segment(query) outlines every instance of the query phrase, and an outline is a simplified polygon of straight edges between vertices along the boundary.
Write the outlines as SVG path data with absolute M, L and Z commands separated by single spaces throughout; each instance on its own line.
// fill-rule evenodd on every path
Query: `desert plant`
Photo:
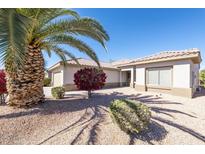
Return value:
M 77 71 L 74 75 L 74 82 L 78 89 L 80 90 L 84 90 L 88 91 L 88 98 L 92 97 L 91 96 L 91 91 L 101 89 L 105 84 L 106 78 L 106 74 L 102 71 L 104 70 L 93 68 L 85 68 Z
M 62 99 L 64 97 L 65 93 L 65 89 L 62 87 L 53 87 L 51 90 L 52 96 L 56 99 Z
M 51 78 L 44 78 L 44 86 L 48 87 L 49 85 L 50 87 L 51 82 Z
M 113 101 L 112 100 L 110 107 L 109 107 L 111 115 L 113 119 L 119 126 L 122 130 L 128 133 L 138 133 L 146 129 L 150 121 L 151 115 L 150 109 L 145 105 L 143 103 L 136 101 L 126 100 L 122 100 L 118 99 Z
M 0 70 L 0 103 L 4 102 L 5 100 L 5 95 L 4 97 L 5 93 L 7 93 L 6 82 L 6 75 L 4 71 L 2 70 Z
M 6 76 L 4 71 L 2 70 L 0 70 L 0 94 L 3 94 L 7 92 L 6 85 Z
M 109 40 L 109 37 L 100 23 L 93 19 L 89 18 L 81 18 L 75 11 L 67 9 L 43 8 L 0 8 L 0 62 L 4 63 L 7 74 L 8 94 L 9 95 L 8 104 L 18 106 L 25 106 L 35 104 L 43 101 L 44 94 L 43 93 L 44 65 L 44 60 L 42 52 L 45 51 L 50 57 L 52 52 L 56 53 L 61 58 L 65 65 L 67 56 L 77 61 L 74 55 L 68 51 L 66 46 L 71 46 L 86 54 L 99 65 L 98 58 L 93 49 L 83 41 L 81 40 L 79 36 L 88 37 L 97 41 L 105 48 L 105 42 Z
M 205 89 L 205 70 L 201 70 L 200 73 L 200 85 L 204 87 Z

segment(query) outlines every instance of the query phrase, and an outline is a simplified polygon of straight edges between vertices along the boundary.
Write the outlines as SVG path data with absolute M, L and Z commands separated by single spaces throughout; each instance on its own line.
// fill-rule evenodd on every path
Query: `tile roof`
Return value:
M 102 68 L 117 69 L 124 66 L 128 66 L 140 64 L 144 64 L 156 62 L 168 61 L 172 60 L 189 59 L 193 59 L 197 61 L 197 63 L 201 62 L 200 50 L 195 48 L 191 49 L 183 50 L 177 50 L 165 51 L 161 52 L 151 55 L 140 58 L 134 59 L 128 59 L 115 61 L 111 63 L 107 62 L 100 62 Z M 79 62 L 81 66 L 92 66 L 97 67 L 97 63 L 92 60 L 85 59 L 81 58 L 78 58 L 78 62 Z M 56 64 L 49 68 L 49 70 L 51 70 L 61 65 L 60 61 L 59 63 Z M 67 64 L 77 65 L 75 61 L 73 60 L 69 60 L 68 59 Z
M 133 61 L 133 59 L 124 59 L 120 60 L 114 61 L 111 63 L 114 67 L 115 66 L 128 63 Z
M 200 57 L 200 53 L 199 49 L 194 48 L 192 49 L 182 50 L 172 51 L 174 50 L 170 51 L 165 51 L 151 55 L 140 58 L 134 59 L 130 61 L 129 59 L 126 64 L 126 61 L 123 62 L 125 63 L 119 63 L 121 62 L 117 63 L 119 64 L 115 63 L 115 66 L 120 67 L 120 66 L 124 66 L 136 64 L 140 64 L 152 62 L 157 61 L 166 61 L 178 59 L 189 58 L 195 57 L 202 58 Z
M 80 65 L 85 66 L 93 66 L 97 67 L 99 65 L 95 64 L 97 63 L 92 60 L 85 59 L 81 58 L 79 58 L 78 61 Z M 101 67 L 106 68 L 118 69 L 116 68 L 118 67 L 113 66 L 112 63 L 106 62 L 101 62 L 100 60 L 100 63 Z M 73 60 L 69 60 L 68 59 L 67 64 L 75 64 L 77 63 Z
M 92 60 L 90 60 L 82 58 L 79 58 L 77 59 L 79 63 L 81 66 L 86 66 L 84 67 L 89 66 L 97 67 L 98 65 Z M 118 69 L 117 67 L 112 65 L 111 63 L 105 62 L 100 62 L 101 67 L 103 68 L 114 69 Z M 61 65 L 61 62 L 59 62 L 55 64 L 48 69 L 49 71 L 58 67 Z M 74 65 L 79 65 L 73 60 L 67 60 L 67 64 Z

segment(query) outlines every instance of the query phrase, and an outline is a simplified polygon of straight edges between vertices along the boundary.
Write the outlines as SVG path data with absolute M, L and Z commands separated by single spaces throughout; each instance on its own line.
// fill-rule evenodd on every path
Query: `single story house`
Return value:
M 66 90 L 76 90 L 76 86 L 74 84 L 74 74 L 80 69 L 87 67 L 98 67 L 96 63 L 92 60 L 85 59 L 81 58 L 78 58 L 78 61 L 80 65 L 76 64 L 77 63 L 73 60 L 68 60 L 66 66 L 64 66 L 62 62 L 59 62 L 48 69 L 49 72 L 51 72 L 51 77 L 52 81 L 51 85 L 55 87 L 56 86 L 64 86 Z M 100 62 L 100 64 L 103 70 L 106 74 L 107 78 L 105 87 L 116 87 L 120 86 L 120 82 L 119 77 L 120 73 L 120 69 L 114 66 L 110 63 L 102 62 Z
M 200 64 L 202 60 L 199 49 L 194 49 L 175 51 L 168 51 L 162 52 L 152 55 L 141 58 L 130 60 L 117 61 L 110 63 L 100 62 L 103 69 L 107 76 L 106 87 L 110 87 L 129 86 L 139 91 L 153 91 L 162 93 L 166 93 L 180 96 L 192 98 L 194 94 L 199 86 L 199 74 Z M 76 64 L 73 60 L 67 60 L 68 66 L 63 66 L 62 62 L 57 63 L 48 69 L 49 72 L 51 72 L 52 82 L 52 86 L 64 86 L 68 90 L 72 90 L 76 89 L 73 80 L 74 73 L 78 70 L 84 67 L 97 67 L 96 63 L 91 60 L 82 59 L 78 59 L 80 66 Z

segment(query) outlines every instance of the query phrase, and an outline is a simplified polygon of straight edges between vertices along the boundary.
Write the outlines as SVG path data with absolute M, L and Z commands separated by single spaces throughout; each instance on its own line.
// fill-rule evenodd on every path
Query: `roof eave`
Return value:
M 59 67 L 60 65 L 61 67 L 61 62 L 59 62 L 55 64 L 46 70 L 51 71 Z
M 190 59 L 191 60 L 195 63 L 201 63 L 202 60 L 200 54 L 199 52 L 198 54 L 193 56 L 194 55 L 188 56 L 170 58 L 158 59 L 146 61 L 136 62 L 124 64 L 117 66 L 119 68 L 128 66 L 132 66 L 146 64 L 152 63 L 163 62 L 171 61 L 180 60 Z
M 61 66 L 62 64 L 62 62 L 59 62 L 49 68 L 48 71 L 51 71 Z M 99 67 L 97 66 L 85 65 L 71 64 L 67 63 L 69 64 L 65 64 L 71 66 L 76 66 L 81 67 L 79 66 L 84 67 Z M 120 70 L 120 69 L 116 67 L 117 68 L 113 67 L 102 67 L 104 66 L 100 67 L 104 69 L 116 70 Z

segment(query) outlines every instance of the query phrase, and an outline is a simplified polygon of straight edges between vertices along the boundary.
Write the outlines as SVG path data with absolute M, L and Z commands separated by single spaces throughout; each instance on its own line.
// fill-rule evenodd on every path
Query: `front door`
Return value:
M 127 73 L 127 86 L 129 86 L 131 81 L 131 72 L 129 70 Z

